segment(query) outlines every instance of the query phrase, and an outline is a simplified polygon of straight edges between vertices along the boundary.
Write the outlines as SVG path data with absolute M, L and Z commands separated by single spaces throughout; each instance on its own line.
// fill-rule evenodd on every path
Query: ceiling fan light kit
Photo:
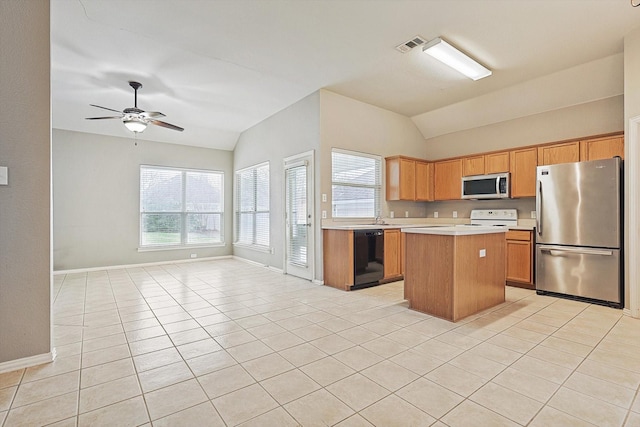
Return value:
M 158 112 L 148 112 L 138 108 L 137 105 L 137 92 L 142 86 L 141 82 L 129 81 L 129 85 L 134 89 L 134 107 L 130 108 L 126 108 L 122 111 L 117 110 L 93 104 L 90 104 L 91 106 L 120 113 L 120 116 L 96 117 L 85 118 L 89 120 L 116 119 L 121 119 L 127 129 L 135 134 L 141 133 L 147 128 L 148 124 L 152 124 L 182 132 L 184 129 L 178 126 L 155 119 L 166 116 L 162 113 Z
M 475 81 L 491 75 L 492 71 L 482 65 L 439 37 L 430 41 L 423 47 L 423 51 L 433 57 Z

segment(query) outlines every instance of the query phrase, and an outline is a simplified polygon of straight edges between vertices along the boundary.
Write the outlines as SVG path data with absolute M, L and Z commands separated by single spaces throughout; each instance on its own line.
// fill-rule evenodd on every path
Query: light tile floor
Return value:
M 54 342 L 59 356 L 53 363 L 0 375 L 0 425 L 111 426 L 297 426 L 335 425 L 344 426 L 640 426 L 640 321 L 622 315 L 622 311 L 584 303 L 540 296 L 531 291 L 507 287 L 507 303 L 455 324 L 407 309 L 400 282 L 349 293 L 314 284 L 236 260 L 213 261 L 54 276 Z

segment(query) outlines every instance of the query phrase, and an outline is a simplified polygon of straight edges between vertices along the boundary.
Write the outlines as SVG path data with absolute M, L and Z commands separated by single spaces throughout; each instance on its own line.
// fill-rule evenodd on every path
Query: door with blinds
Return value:
M 315 225 L 313 219 L 314 206 L 313 199 L 313 152 L 302 155 L 285 159 L 285 228 L 286 232 L 285 241 L 285 273 L 312 280 L 314 275 L 314 229 Z

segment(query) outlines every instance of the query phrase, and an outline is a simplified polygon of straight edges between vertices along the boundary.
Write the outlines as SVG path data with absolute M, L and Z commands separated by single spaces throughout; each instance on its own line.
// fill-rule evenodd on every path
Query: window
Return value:
M 224 194 L 223 187 L 223 172 L 179 169 L 149 166 L 140 166 L 140 247 L 157 247 L 191 245 L 207 245 L 223 243 L 222 223 Z
M 372 218 L 378 216 L 380 209 L 381 171 L 381 157 L 373 155 L 353 152 L 336 149 L 332 149 L 332 217 L 337 218 Z
M 269 206 L 270 202 L 269 187 L 269 163 L 267 162 L 241 170 L 236 172 L 235 192 L 236 196 L 235 207 L 235 244 L 248 245 L 267 250 L 270 244 L 270 217 Z

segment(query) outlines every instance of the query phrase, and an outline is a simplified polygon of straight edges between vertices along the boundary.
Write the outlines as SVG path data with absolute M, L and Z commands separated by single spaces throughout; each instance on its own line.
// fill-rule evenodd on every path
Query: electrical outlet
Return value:
M 8 185 L 8 167 L 4 166 L 6 167 L 0 167 L 0 185 Z
M 190 256 L 192 259 L 197 258 L 197 254 L 196 253 L 192 253 L 191 255 L 190 253 Z
M 436 210 L 434 213 L 434 218 L 438 218 L 439 216 L 438 212 Z
M 479 256 L 480 258 L 485 257 L 486 257 L 486 249 L 480 249 L 479 252 Z
M 452 217 L 455 218 L 459 217 L 458 216 L 457 211 L 453 211 L 452 213 Z
M 531 219 L 536 219 L 536 211 L 531 211 L 530 214 Z
M 409 216 L 409 211 L 405 211 L 405 218 L 408 218 Z
M 325 219 L 327 218 L 327 212 L 328 211 L 324 210 L 322 212 L 322 218 Z
M 324 193 L 322 195 L 322 202 L 327 202 L 327 195 L 328 194 Z
M 394 211 L 390 211 L 390 218 L 394 218 Z

